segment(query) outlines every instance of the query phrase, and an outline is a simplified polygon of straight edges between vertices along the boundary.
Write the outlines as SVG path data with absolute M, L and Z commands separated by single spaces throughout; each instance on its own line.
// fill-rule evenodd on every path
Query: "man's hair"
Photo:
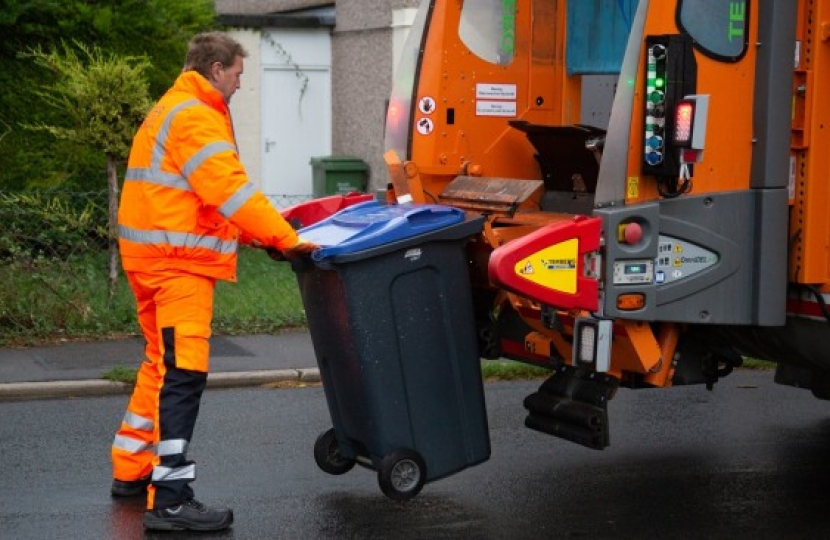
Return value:
M 244 58 L 249 55 L 242 45 L 225 33 L 221 32 L 207 32 L 198 34 L 191 39 L 186 57 L 183 71 L 195 71 L 210 80 L 210 66 L 215 62 L 219 62 L 226 66 L 234 65 L 237 55 Z

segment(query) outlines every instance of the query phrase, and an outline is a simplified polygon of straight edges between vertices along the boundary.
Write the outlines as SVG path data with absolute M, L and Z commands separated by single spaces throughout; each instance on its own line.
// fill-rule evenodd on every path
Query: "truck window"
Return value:
M 639 0 L 619 0 L 615 2 L 592 2 L 584 1 L 567 3 L 566 64 L 569 75 L 598 74 L 619 74 L 631 29 L 632 21 L 636 14 Z
M 473 54 L 488 62 L 503 66 L 509 65 L 513 61 L 515 45 L 515 34 L 516 0 L 464 0 L 458 32 L 461 40 Z
M 428 16 L 432 2 L 428 0 L 424 0 L 420 4 L 407 38 L 403 46 L 400 59 L 394 75 L 392 92 L 387 109 L 384 138 L 384 150 L 395 150 L 401 160 L 409 159 L 409 150 L 411 131 L 413 94 L 417 84 L 418 67 L 420 60 L 420 53 Z
M 736 62 L 742 58 L 746 51 L 747 45 L 747 34 L 749 11 L 749 6 L 747 0 L 681 0 L 678 5 L 677 19 L 678 25 L 694 39 L 695 45 L 702 53 L 715 59 L 732 62 Z

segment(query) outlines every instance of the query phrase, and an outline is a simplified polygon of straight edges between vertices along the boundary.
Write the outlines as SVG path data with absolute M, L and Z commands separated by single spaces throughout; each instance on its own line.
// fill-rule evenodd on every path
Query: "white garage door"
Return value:
M 330 37 L 328 31 L 307 31 L 271 31 L 264 36 L 262 46 L 262 176 L 262 191 L 269 195 L 295 195 L 310 196 L 312 192 L 312 170 L 309 162 L 312 157 L 329 155 L 331 151 L 331 102 Z

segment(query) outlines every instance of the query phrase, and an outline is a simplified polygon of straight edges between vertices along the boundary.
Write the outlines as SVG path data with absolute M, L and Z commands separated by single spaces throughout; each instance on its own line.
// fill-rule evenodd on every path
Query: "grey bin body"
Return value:
M 368 171 L 368 164 L 359 158 L 348 156 L 325 156 L 323 157 L 312 157 L 309 162 L 312 167 L 312 191 L 315 198 L 331 195 L 347 194 L 353 192 L 365 192 L 367 183 Z
M 438 479 L 490 458 L 490 444 L 465 245 L 469 237 L 481 231 L 482 219 L 469 219 L 445 228 L 347 254 L 336 255 L 324 264 L 310 262 L 302 269 L 295 268 L 326 398 L 341 455 L 346 459 L 368 458 L 376 470 L 388 453 L 406 448 L 420 454 L 426 465 L 426 481 Z

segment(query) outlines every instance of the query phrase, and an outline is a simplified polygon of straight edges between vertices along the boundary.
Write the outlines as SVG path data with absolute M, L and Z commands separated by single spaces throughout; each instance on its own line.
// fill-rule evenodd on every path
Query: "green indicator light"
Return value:
M 654 83 L 656 88 L 663 88 L 665 83 L 664 79 L 662 78 L 656 78 Z
M 664 95 L 662 91 L 655 91 L 650 93 L 647 97 L 648 102 L 654 104 L 658 104 L 664 102 Z

